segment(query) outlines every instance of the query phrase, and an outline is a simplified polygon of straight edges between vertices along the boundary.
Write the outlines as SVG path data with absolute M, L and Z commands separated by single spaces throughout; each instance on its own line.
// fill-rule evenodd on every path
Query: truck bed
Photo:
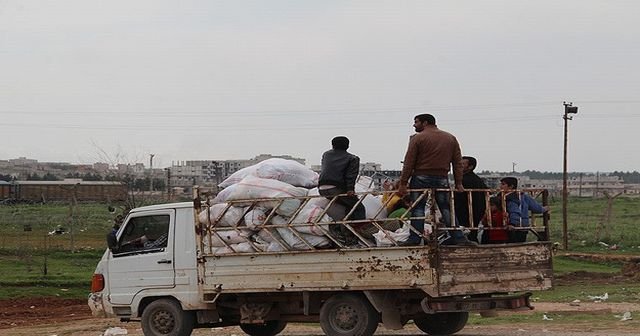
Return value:
M 550 243 L 533 243 L 474 246 L 470 247 L 448 246 L 395 247 L 345 250 L 322 250 L 281 253 L 263 253 L 204 257 L 200 269 L 202 291 L 208 298 L 211 294 L 224 293 L 233 293 L 365 290 L 419 289 L 432 297 L 529 291 L 549 289 L 552 285 L 552 272 Z

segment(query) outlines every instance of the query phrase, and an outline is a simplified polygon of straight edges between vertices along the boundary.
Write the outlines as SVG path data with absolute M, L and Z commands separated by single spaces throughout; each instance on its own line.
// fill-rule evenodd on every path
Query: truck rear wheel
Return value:
M 373 335 L 377 328 L 379 323 L 379 315 L 364 296 L 351 294 L 337 294 L 328 299 L 322 306 L 320 312 L 320 324 L 322 329 L 326 335 L 337 336 L 366 336 Z
M 469 316 L 468 312 L 445 312 L 447 313 L 424 314 L 419 318 L 415 318 L 414 321 L 415 325 L 422 331 L 430 335 L 451 335 L 463 329 L 467 322 Z
M 279 334 L 283 330 L 284 330 L 287 324 L 286 322 L 277 320 L 271 320 L 261 324 L 240 324 L 240 328 L 247 334 L 251 336 L 273 336 Z
M 159 299 L 149 304 L 144 310 L 142 316 L 142 328 L 145 336 L 190 336 L 193 329 L 195 321 L 193 314 L 183 311 L 179 303 L 174 300 L 168 299 Z

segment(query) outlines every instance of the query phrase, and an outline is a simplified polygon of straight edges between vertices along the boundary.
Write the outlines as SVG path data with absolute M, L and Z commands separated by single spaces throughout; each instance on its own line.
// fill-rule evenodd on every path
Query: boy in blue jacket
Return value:
M 501 180 L 500 188 L 505 194 L 505 198 L 507 213 L 509 217 L 508 225 L 509 233 L 509 242 L 525 242 L 527 236 L 528 230 L 516 230 L 515 228 L 530 228 L 530 213 L 542 213 L 550 211 L 548 206 L 542 206 L 528 194 L 524 192 L 516 192 L 518 183 L 516 177 L 506 177 Z

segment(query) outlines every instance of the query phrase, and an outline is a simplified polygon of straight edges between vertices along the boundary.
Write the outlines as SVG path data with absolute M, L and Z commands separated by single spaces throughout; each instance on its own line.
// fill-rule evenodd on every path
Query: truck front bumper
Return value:
M 115 316 L 109 306 L 108 308 L 105 304 L 103 293 L 90 293 L 88 297 L 88 305 L 90 308 L 93 316 L 98 317 L 115 317 Z

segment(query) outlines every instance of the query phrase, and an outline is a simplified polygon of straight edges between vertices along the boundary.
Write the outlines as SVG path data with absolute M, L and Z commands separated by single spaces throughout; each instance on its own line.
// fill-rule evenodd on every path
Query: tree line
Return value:
M 626 183 L 640 183 L 640 172 L 636 171 L 631 172 L 615 171 L 611 172 L 590 172 L 586 173 L 582 172 L 568 172 L 568 179 L 590 176 L 618 176 Z M 563 172 L 543 172 L 532 170 L 526 170 L 522 172 L 517 172 L 518 175 L 525 175 L 532 179 L 559 180 L 563 178 Z M 482 174 L 511 174 L 507 172 L 497 172 L 485 170 L 479 173 Z
M 109 175 L 103 176 L 96 173 L 86 173 L 82 174 L 78 173 L 67 173 L 64 178 L 60 178 L 48 172 L 42 175 L 34 173 L 26 175 L 26 181 L 60 181 L 66 178 L 71 178 L 80 179 L 83 181 L 101 181 L 122 182 L 128 185 L 130 189 L 139 190 L 149 190 L 151 180 L 149 177 L 137 178 L 130 175 L 119 176 L 115 175 Z M 166 181 L 163 179 L 153 178 L 153 190 L 158 191 L 166 190 Z M 0 180 L 9 182 L 17 180 L 13 176 L 6 174 L 0 174 Z

